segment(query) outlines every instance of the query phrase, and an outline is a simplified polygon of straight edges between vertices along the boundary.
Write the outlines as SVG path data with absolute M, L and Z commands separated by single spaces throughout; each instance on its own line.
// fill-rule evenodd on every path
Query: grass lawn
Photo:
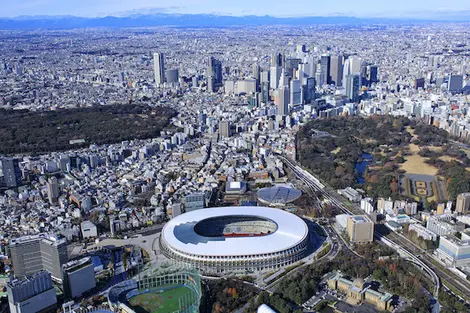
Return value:
M 173 289 L 168 290 L 161 293 L 155 292 L 151 292 L 144 294 L 138 295 L 130 299 L 129 303 L 134 307 L 140 307 L 146 311 L 150 313 L 172 313 L 179 310 L 179 303 L 178 299 L 183 296 L 187 294 L 191 294 L 193 292 L 187 287 L 181 286 L 183 287 L 177 287 Z

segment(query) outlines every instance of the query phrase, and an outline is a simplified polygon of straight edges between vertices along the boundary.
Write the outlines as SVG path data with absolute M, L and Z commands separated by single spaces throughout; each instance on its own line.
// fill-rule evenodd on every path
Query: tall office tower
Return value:
M 330 55 L 322 55 L 321 58 L 320 62 L 321 72 L 321 80 L 323 84 L 331 84 L 330 65 Z
M 15 276 L 19 277 L 20 276 L 31 275 L 41 270 L 47 270 L 56 279 L 60 281 L 62 280 L 62 265 L 68 261 L 66 240 L 64 239 L 59 240 L 54 237 L 43 234 L 38 235 L 21 237 L 10 241 L 9 247 L 14 268 Z
M 178 83 L 179 75 L 179 70 L 177 69 L 169 69 L 165 71 L 165 78 L 167 83 L 169 83 L 173 84 Z
M 362 59 L 356 56 L 354 56 L 348 59 L 350 59 L 350 73 L 353 74 L 360 74 L 362 70 L 362 66 L 363 64 Z
M 307 52 L 306 45 L 304 44 L 301 44 L 297 45 L 296 51 L 299 53 L 303 53 Z
M 6 186 L 6 187 L 11 188 L 17 187 L 21 182 L 21 171 L 19 167 L 19 160 L 15 158 L 3 158 L 2 161 L 2 169 Z
M 358 215 L 354 216 L 347 216 L 347 225 L 346 230 L 351 243 L 367 243 L 373 241 L 374 233 L 374 223 L 365 215 Z
M 449 92 L 460 92 L 463 87 L 463 76 L 461 75 L 449 75 L 447 88 Z
M 219 124 L 219 136 L 223 138 L 226 138 L 231 136 L 230 129 L 230 123 L 227 121 L 220 121 Z
M 360 75 L 358 74 L 354 74 L 352 75 L 348 75 L 346 78 L 346 95 L 351 101 L 356 102 L 359 100 L 360 84 Z
M 208 60 L 207 79 L 208 81 L 209 91 L 214 92 L 216 91 L 216 88 L 221 86 L 222 84 L 223 77 L 222 70 L 222 65 L 221 61 L 218 60 L 212 56 L 210 56 Z
M 31 276 L 27 276 L 11 280 L 11 281 L 7 283 L 7 291 L 10 310 L 11 313 L 25 313 L 46 312 L 50 312 L 55 310 L 57 302 L 56 292 L 51 279 L 51 274 L 45 271 L 40 271 Z
M 269 82 L 262 82 L 261 85 L 261 102 L 265 104 L 269 102 L 270 99 L 269 94 L 270 89 Z
M 456 207 L 456 211 L 457 213 L 466 214 L 470 212 L 470 193 L 462 193 L 457 196 Z
M 270 88 L 273 89 L 277 89 L 279 86 L 279 82 L 281 77 L 282 69 L 280 66 L 275 66 L 277 67 L 271 67 L 270 70 Z
M 290 91 L 288 86 L 280 86 L 278 90 L 278 94 L 275 100 L 277 108 L 277 114 L 280 115 L 284 116 L 289 115 L 289 109 Z
M 295 77 L 294 73 L 299 69 L 299 66 L 302 60 L 298 58 L 286 58 L 285 61 L 285 65 L 284 69 L 287 75 L 287 76 L 294 77 Z
M 50 204 L 54 204 L 58 202 L 57 201 L 59 195 L 58 186 L 58 182 L 56 177 L 51 177 L 46 184 L 47 186 L 48 199 Z
M 154 70 L 155 82 L 157 86 L 163 85 L 165 81 L 165 74 L 164 57 L 163 53 L 154 53 L 153 56 L 154 66 Z
M 82 259 L 69 262 L 63 265 L 64 279 L 64 291 L 67 299 L 75 299 L 82 296 L 86 292 L 96 287 L 96 280 L 94 271 L 94 267 L 90 257 L 86 257 Z
M 302 104 L 303 102 L 301 88 L 301 84 L 300 80 L 296 79 L 292 79 L 290 83 L 290 104 L 295 105 Z
M 308 104 L 312 103 L 315 99 L 315 92 L 316 86 L 315 78 L 311 77 L 309 77 L 306 79 L 306 83 L 304 87 L 304 97 L 305 103 L 309 103 Z
M 280 53 L 276 53 L 272 55 L 271 60 L 271 67 L 282 67 L 284 62 L 283 61 L 283 55 Z
M 342 86 L 343 70 L 343 58 L 342 54 L 337 56 L 333 56 L 331 57 L 330 68 L 330 72 L 332 83 L 333 83 L 338 87 Z
M 370 66 L 369 67 L 369 84 L 376 83 L 378 82 L 378 67 L 376 65 L 372 65 Z
M 260 81 L 261 69 L 260 71 L 260 66 L 257 64 L 253 64 L 252 69 L 252 75 L 255 80 L 256 78 L 258 85 Z

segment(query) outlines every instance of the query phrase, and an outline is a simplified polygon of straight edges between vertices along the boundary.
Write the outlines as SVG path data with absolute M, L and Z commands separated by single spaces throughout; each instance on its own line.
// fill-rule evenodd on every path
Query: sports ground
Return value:
M 155 291 L 142 294 L 132 297 L 129 301 L 130 305 L 135 308 L 140 308 L 150 313 L 171 313 L 179 311 L 179 303 L 178 299 L 188 293 L 188 297 L 192 292 L 188 287 L 183 286 L 179 286 L 172 289 L 166 290 L 162 292 Z

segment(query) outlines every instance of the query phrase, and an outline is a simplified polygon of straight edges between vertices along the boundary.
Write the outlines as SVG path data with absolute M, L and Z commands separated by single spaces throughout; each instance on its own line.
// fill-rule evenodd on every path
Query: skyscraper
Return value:
M 332 56 L 331 58 L 330 69 L 331 81 L 338 87 L 342 86 L 343 72 L 343 58 L 342 54 L 337 56 Z
M 169 69 L 165 71 L 165 78 L 167 83 L 169 83 L 173 84 L 178 83 L 179 75 L 179 70 L 177 69 Z
M 449 75 L 447 88 L 449 92 L 454 92 L 452 93 L 459 92 L 463 87 L 463 76 L 461 75 Z
M 220 121 L 219 124 L 219 136 L 223 138 L 225 138 L 230 137 L 231 133 L 230 132 L 230 125 L 228 121 Z
M 21 171 L 19 167 L 19 160 L 15 158 L 5 158 L 3 159 L 2 160 L 2 167 L 4 178 L 5 183 L 8 188 L 13 188 L 18 186 L 21 182 Z
M 215 92 L 217 87 L 221 87 L 223 78 L 222 69 L 222 63 L 218 60 L 212 56 L 210 56 L 208 60 L 207 79 L 208 90 L 211 92 Z
M 53 204 L 57 202 L 57 199 L 59 195 L 58 188 L 58 182 L 56 177 L 51 177 L 48 181 L 46 185 L 47 185 L 48 199 L 50 204 Z
M 296 79 L 292 79 L 290 83 L 290 104 L 295 105 L 302 104 L 303 101 L 302 100 L 301 84 L 300 80 Z
M 282 71 L 280 66 L 270 67 L 270 88 L 272 89 L 276 89 L 279 87 L 279 83 L 281 76 Z
M 321 72 L 321 78 L 322 84 L 331 84 L 330 67 L 330 55 L 322 55 L 321 58 L 320 62 Z
M 467 214 L 470 210 L 470 193 L 462 193 L 457 196 L 456 207 L 456 213 Z
M 346 95 L 349 99 L 351 101 L 356 102 L 359 100 L 360 84 L 360 75 L 358 74 L 354 74 L 352 75 L 348 75 L 346 78 Z
M 278 94 L 275 100 L 276 100 L 277 112 L 278 110 L 278 115 L 283 115 L 281 116 L 289 115 L 289 109 L 288 105 L 290 100 L 290 91 L 288 86 L 280 86 L 278 90 Z
M 283 61 L 283 55 L 280 53 L 274 53 L 271 58 L 271 67 L 282 67 L 284 62 Z
M 378 67 L 375 65 L 371 65 L 369 68 L 369 82 L 370 84 L 379 82 L 378 81 Z
M 162 85 L 165 81 L 165 73 L 164 58 L 163 53 L 155 53 L 153 54 L 155 82 L 157 86 L 158 86 Z
M 315 78 L 311 77 L 308 77 L 306 80 L 306 84 L 304 87 L 304 99 L 306 103 L 312 103 L 315 99 L 315 92 L 316 86 Z

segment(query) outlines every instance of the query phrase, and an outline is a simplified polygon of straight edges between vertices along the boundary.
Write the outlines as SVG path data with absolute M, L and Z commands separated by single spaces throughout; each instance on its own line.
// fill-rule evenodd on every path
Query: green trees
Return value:
M 100 144 L 119 142 L 125 140 L 158 137 L 162 129 L 168 125 L 169 121 L 176 113 L 173 109 L 161 107 L 153 109 L 146 105 L 111 105 L 94 107 L 69 109 L 44 112 L 14 111 L 0 110 L 0 124 L 3 128 L 0 132 L 0 153 L 4 154 L 32 152 L 33 153 L 55 151 L 87 146 L 93 143 Z M 86 143 L 70 145 L 69 140 L 84 139 Z
M 451 167 L 447 172 L 448 173 L 447 178 L 449 199 L 455 200 L 458 194 L 470 191 L 470 189 L 468 173 L 461 165 L 454 161 L 453 160 Z

